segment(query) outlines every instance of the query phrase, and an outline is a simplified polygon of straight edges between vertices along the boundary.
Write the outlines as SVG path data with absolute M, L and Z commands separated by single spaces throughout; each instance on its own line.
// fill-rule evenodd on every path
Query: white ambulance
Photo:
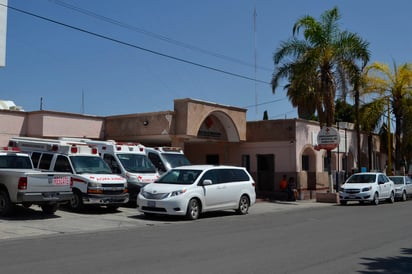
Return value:
M 87 139 L 65 138 L 60 138 L 63 140 L 83 142 L 93 146 L 97 147 L 99 154 L 102 158 L 109 166 L 114 174 L 118 174 L 121 175 L 127 179 L 129 196 L 131 202 L 135 202 L 138 194 L 141 188 L 150 183 L 152 183 L 160 177 L 155 167 L 148 158 L 145 151 L 145 146 L 138 143 L 120 142 L 112 141 L 114 140 L 103 141 Z
M 146 153 L 148 157 L 157 169 L 159 173 L 163 173 L 175 167 L 187 165 L 191 165 L 190 161 L 185 156 L 182 149 L 178 147 L 151 147 L 153 148 L 146 147 Z
M 88 145 L 84 143 L 53 139 L 48 139 L 25 137 L 14 137 L 9 140 L 9 145 L 13 147 L 18 147 L 22 151 L 30 154 L 35 168 L 45 171 L 69 172 L 73 174 L 71 178 L 73 186 L 73 198 L 70 202 L 70 206 L 73 210 L 78 211 L 82 210 L 86 204 L 103 205 L 111 210 L 115 210 L 120 206 L 128 202 L 129 198 L 126 179 L 119 175 L 113 174 L 107 164 L 99 157 L 97 148 Z

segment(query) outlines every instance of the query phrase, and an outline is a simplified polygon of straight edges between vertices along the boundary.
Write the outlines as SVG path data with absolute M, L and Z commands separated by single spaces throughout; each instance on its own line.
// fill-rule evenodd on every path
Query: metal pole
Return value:
M 347 147 L 347 129 L 345 126 L 345 166 L 346 164 L 345 171 L 345 181 L 347 177 L 348 163 Z
M 340 141 L 339 142 L 337 150 L 337 170 L 336 187 L 336 192 L 339 192 L 340 178 L 339 179 L 340 175 Z M 338 132 L 339 136 L 340 135 L 339 124 L 339 122 L 337 126 Z M 340 140 L 340 137 L 339 139 Z
M 388 133 L 388 158 L 387 175 L 391 176 L 392 175 L 392 165 L 391 152 L 392 148 L 391 137 L 390 117 L 390 99 L 391 98 L 387 97 L 388 101 L 388 127 L 387 125 Z

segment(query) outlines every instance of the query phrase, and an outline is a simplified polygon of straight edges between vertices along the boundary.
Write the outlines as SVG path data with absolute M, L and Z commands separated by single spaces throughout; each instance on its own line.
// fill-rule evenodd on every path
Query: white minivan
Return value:
M 176 215 L 182 215 L 191 220 L 197 219 L 202 212 L 222 210 L 234 210 L 240 214 L 247 214 L 249 207 L 253 205 L 256 201 L 255 182 L 245 168 L 232 166 L 196 165 L 176 167 L 167 172 L 155 182 L 144 187 L 137 196 L 137 209 L 147 215 L 159 214 Z

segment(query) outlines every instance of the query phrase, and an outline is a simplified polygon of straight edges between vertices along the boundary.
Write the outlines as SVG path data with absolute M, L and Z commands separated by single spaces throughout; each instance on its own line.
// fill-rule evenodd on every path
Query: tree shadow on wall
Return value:
M 358 273 L 366 274 L 377 273 L 405 274 L 412 273 L 412 248 L 401 248 L 401 256 L 382 258 L 361 258 L 367 262 L 360 263 L 368 268 L 363 271 L 358 271 Z

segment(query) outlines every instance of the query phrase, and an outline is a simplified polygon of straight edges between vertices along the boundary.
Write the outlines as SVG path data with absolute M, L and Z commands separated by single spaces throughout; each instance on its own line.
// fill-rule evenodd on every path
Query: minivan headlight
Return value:
M 186 192 L 187 191 L 185 188 L 183 189 L 171 192 L 170 195 L 170 197 L 172 197 L 180 195 Z

